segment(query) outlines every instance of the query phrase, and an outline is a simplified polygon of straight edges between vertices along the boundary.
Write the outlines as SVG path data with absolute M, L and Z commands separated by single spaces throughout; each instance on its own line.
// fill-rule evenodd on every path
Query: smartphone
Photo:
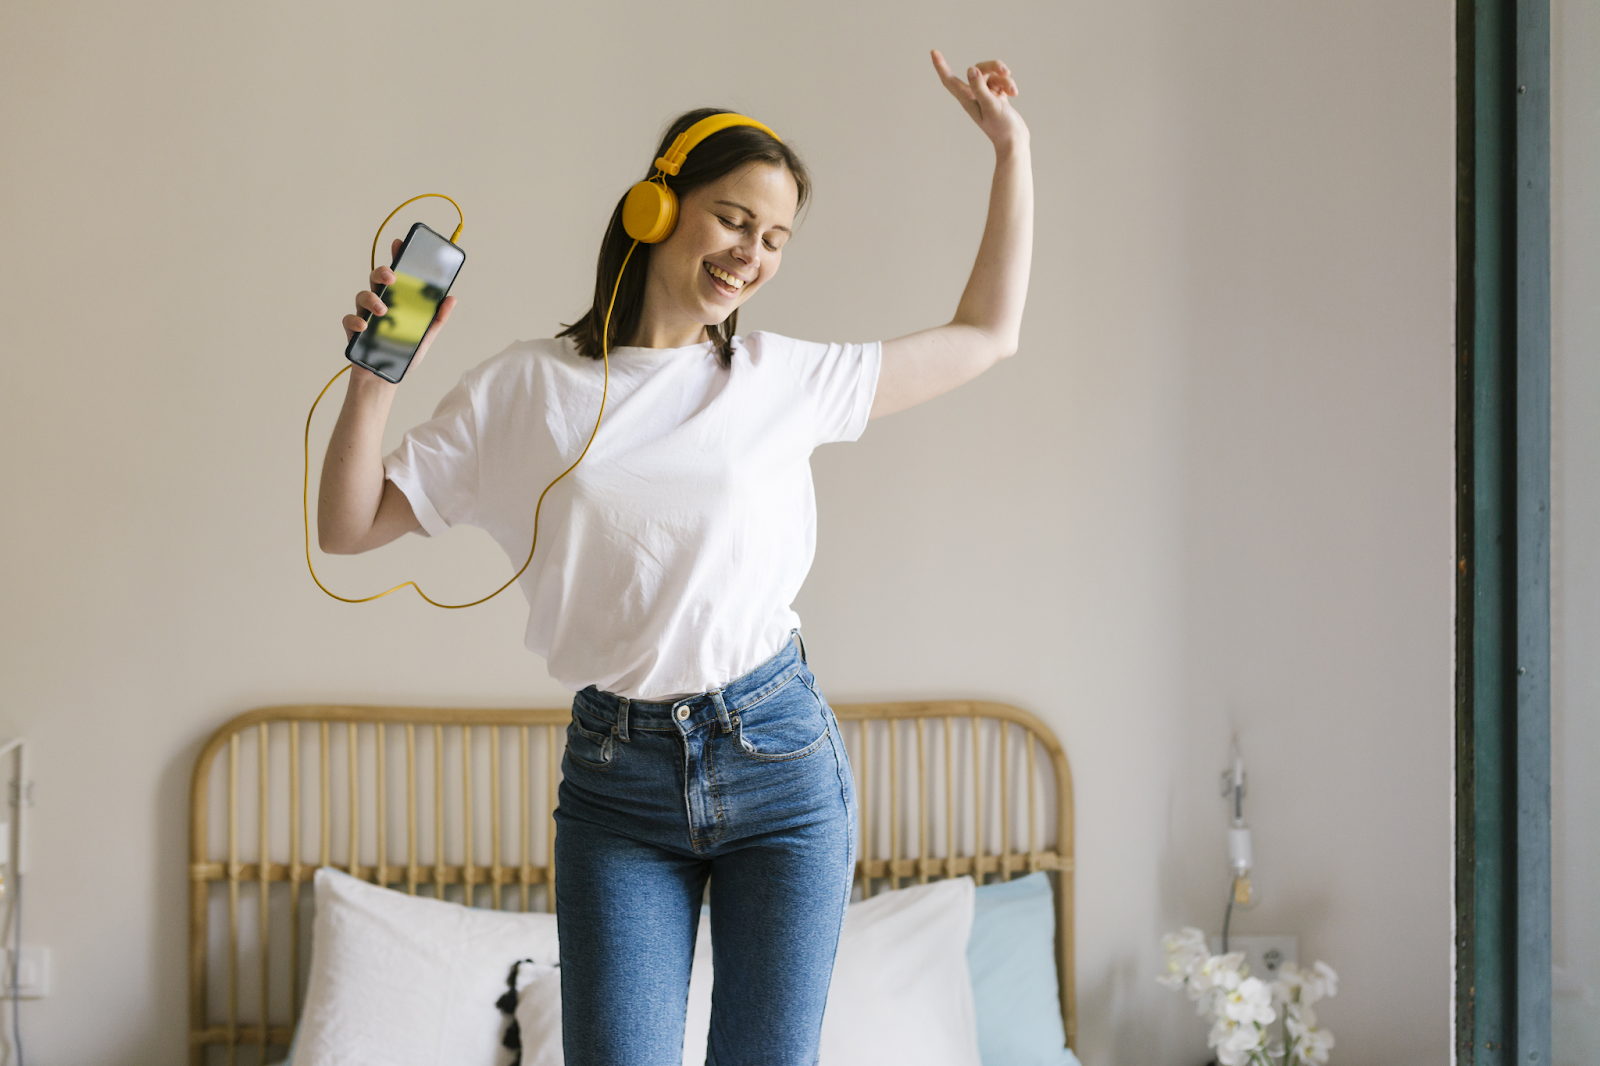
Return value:
M 396 280 L 377 291 L 388 310 L 364 331 L 353 334 L 345 353 L 350 361 L 393 383 L 400 383 L 464 262 L 464 251 L 422 223 L 413 224 L 391 266 Z M 361 311 L 362 318 L 370 320 L 369 312 Z

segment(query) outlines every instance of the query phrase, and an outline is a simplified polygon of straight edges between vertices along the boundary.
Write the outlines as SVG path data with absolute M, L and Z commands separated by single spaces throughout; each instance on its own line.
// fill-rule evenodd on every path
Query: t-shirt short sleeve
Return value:
M 426 535 L 437 535 L 453 525 L 475 522 L 479 481 L 478 427 L 472 387 L 466 377 L 441 399 L 431 420 L 408 431 L 397 448 L 384 459 L 385 476 L 404 492 Z
M 817 417 L 816 444 L 857 440 L 866 427 L 876 390 L 881 362 L 881 343 L 824 343 L 796 340 L 769 334 L 756 334 L 763 348 L 781 347 L 785 350 L 771 353 L 792 367 L 803 390 L 813 401 Z

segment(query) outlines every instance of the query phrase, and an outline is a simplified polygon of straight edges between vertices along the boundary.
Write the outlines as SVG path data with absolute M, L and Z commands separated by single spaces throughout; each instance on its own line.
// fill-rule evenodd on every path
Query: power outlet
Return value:
M 48 996 L 50 973 L 50 948 L 24 946 L 18 953 L 8 949 L 3 952 L 3 970 L 0 974 L 0 999 L 36 999 Z
M 1298 964 L 1298 937 L 1294 935 L 1229 935 L 1229 952 L 1243 952 L 1250 975 L 1269 982 L 1277 978 L 1283 965 L 1287 963 Z M 1214 954 L 1222 951 L 1221 937 L 1210 937 L 1209 947 Z

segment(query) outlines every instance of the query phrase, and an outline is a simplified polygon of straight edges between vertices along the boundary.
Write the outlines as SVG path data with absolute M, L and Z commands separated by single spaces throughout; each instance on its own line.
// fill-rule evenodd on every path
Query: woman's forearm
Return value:
M 386 487 L 380 446 L 396 387 L 359 367 L 352 367 L 348 390 L 327 448 L 320 481 L 317 518 L 318 542 L 323 551 L 336 554 L 348 554 L 366 550 L 373 530 Z
M 1017 347 L 1030 272 L 1033 220 L 1033 191 L 1030 148 L 1026 136 L 996 147 L 996 162 L 985 228 L 971 275 L 951 323 L 981 330 L 999 346 L 999 355 L 1013 354 Z

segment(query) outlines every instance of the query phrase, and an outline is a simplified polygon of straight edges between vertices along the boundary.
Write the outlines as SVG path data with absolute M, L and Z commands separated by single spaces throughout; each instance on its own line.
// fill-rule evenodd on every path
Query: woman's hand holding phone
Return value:
M 328 445 L 321 476 L 316 515 L 318 543 L 323 551 L 335 554 L 351 554 L 369 550 L 420 528 L 406 495 L 385 477 L 381 451 L 382 437 L 397 385 L 352 362 L 347 393 Z M 371 289 L 356 294 L 356 313 L 343 317 L 347 348 L 352 337 L 370 327 L 370 319 L 389 312 L 377 291 L 395 283 L 395 273 L 389 266 L 380 266 L 370 274 Z M 455 304 L 455 297 L 446 297 L 440 304 L 436 318 L 424 335 L 412 362 L 422 358 Z M 404 241 L 395 239 L 391 257 L 398 256 Z
M 342 323 L 348 344 L 352 337 L 368 328 L 371 317 L 380 317 L 387 313 L 388 309 L 377 293 L 395 282 L 395 274 L 389 266 L 379 266 L 370 275 L 371 288 L 357 293 L 355 300 L 356 313 L 344 316 Z M 423 359 L 433 340 L 450 315 L 456 303 L 456 296 L 446 296 L 440 304 L 436 318 L 425 333 L 415 355 L 411 361 L 413 365 Z M 352 377 L 364 377 L 386 385 L 392 384 L 358 365 L 352 367 Z M 392 241 L 391 258 L 398 256 L 404 242 L 399 237 Z

